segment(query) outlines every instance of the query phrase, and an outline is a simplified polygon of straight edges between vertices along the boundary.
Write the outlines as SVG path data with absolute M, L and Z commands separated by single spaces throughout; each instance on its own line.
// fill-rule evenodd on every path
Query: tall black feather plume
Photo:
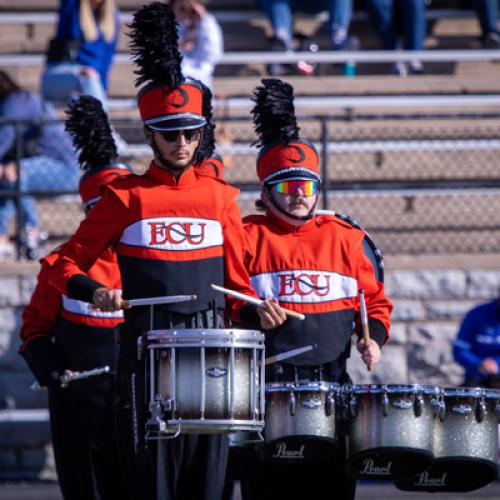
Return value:
M 203 128 L 203 138 L 197 150 L 195 161 L 196 163 L 208 159 L 213 155 L 215 148 L 215 142 L 214 133 L 215 125 L 212 121 L 213 116 L 212 101 L 212 94 L 210 89 L 200 81 L 196 80 L 197 85 L 201 87 L 202 91 L 202 113 L 206 121 L 206 123 Z
M 112 164 L 117 158 L 117 151 L 108 118 L 99 100 L 87 95 L 83 95 L 77 100 L 69 104 L 66 110 L 67 118 L 65 124 L 65 129 L 72 137 L 74 147 L 79 154 L 79 161 L 80 165 L 83 170 L 89 170 Z
M 178 49 L 178 39 L 177 26 L 173 12 L 168 5 L 158 2 L 154 2 L 144 6 L 134 14 L 133 22 L 129 25 L 131 41 L 130 46 L 134 62 L 140 67 L 135 72 L 138 77 L 134 85 L 139 86 L 145 82 L 153 82 L 159 85 L 166 85 L 170 87 L 176 87 L 184 80 L 181 70 L 182 57 Z
M 290 84 L 278 79 L 262 79 L 262 86 L 256 87 L 252 100 L 256 103 L 252 111 L 255 131 L 258 135 L 258 139 L 254 144 L 260 147 L 277 142 L 285 146 L 290 142 L 299 139 L 299 129 L 295 115 L 293 88 Z

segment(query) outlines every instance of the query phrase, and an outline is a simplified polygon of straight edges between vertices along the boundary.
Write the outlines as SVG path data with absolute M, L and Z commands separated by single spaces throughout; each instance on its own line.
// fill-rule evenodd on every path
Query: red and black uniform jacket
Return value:
M 316 344 L 316 349 L 290 359 L 287 363 L 298 365 L 314 365 L 335 361 L 349 352 L 350 340 L 355 325 L 359 332 L 359 290 L 364 288 L 371 335 L 381 346 L 387 339 L 390 325 L 391 301 L 385 296 L 383 283 L 377 279 L 377 272 L 372 261 L 365 253 L 365 232 L 332 215 L 317 216 L 300 227 L 293 227 L 271 214 L 265 215 L 253 215 L 245 218 L 246 252 L 245 263 L 250 273 L 252 286 L 261 298 L 278 298 L 281 306 L 307 315 L 305 321 L 290 318 L 281 326 L 266 333 L 266 355 L 272 355 L 303 346 Z
M 168 172 L 153 163 L 143 176 L 130 176 L 113 181 L 103 189 L 103 196 L 84 220 L 75 234 L 60 250 L 61 257 L 55 265 L 51 279 L 55 286 L 70 297 L 91 302 L 93 293 L 102 284 L 89 280 L 85 274 L 105 247 L 113 246 L 118 258 L 122 281 L 123 297 L 127 299 L 184 294 L 197 294 L 197 300 L 161 307 L 167 310 L 187 315 L 212 308 L 215 300 L 217 308 L 224 308 L 224 297 L 210 287 L 211 282 L 255 296 L 243 263 L 243 249 L 244 237 L 240 214 L 236 199 L 239 192 L 222 181 L 196 172 L 194 168 L 188 168 L 177 180 Z M 231 300 L 229 308 L 233 317 L 237 318 L 242 302 Z
M 67 369 L 74 371 L 88 370 L 106 365 L 115 366 L 116 352 L 114 337 L 114 328 L 124 320 L 122 310 L 110 313 L 94 310 L 90 304 L 72 299 L 60 293 L 49 281 L 50 272 L 60 254 L 56 251 L 41 260 L 41 266 L 36 285 L 29 304 L 24 309 L 20 334 L 22 342 L 20 353 L 26 360 L 38 381 L 45 385 Z M 116 255 L 107 248 L 89 271 L 89 276 L 113 288 L 121 287 Z

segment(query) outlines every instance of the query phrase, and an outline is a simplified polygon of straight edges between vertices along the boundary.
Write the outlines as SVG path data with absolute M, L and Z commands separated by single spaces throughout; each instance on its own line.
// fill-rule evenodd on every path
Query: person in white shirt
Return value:
M 179 48 L 183 57 L 182 64 L 182 71 L 185 76 L 197 79 L 212 89 L 214 68 L 222 57 L 224 51 L 222 30 L 215 17 L 207 11 L 204 0 L 171 0 L 169 4 L 179 24 Z

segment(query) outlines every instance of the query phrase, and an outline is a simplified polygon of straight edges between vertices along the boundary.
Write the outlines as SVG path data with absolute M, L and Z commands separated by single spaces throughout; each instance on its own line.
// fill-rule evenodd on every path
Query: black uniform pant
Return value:
M 226 435 L 216 434 L 205 435 L 201 434 L 181 435 L 173 439 L 145 440 L 145 423 L 148 417 L 147 403 L 149 395 L 144 392 L 146 386 L 144 360 L 137 361 L 136 344 L 136 337 L 148 329 L 148 315 L 133 319 L 136 326 L 123 328 L 121 332 L 120 357 L 116 406 L 116 427 L 121 460 L 127 484 L 128 498 L 133 500 L 217 500 L 222 497 L 228 454 L 229 442 Z M 160 312 L 156 314 L 155 321 L 161 321 L 156 327 L 189 327 L 198 326 L 191 323 L 191 314 L 186 318 L 181 315 L 172 315 L 166 318 Z M 211 327 L 211 321 L 200 320 L 201 327 Z
M 97 382 L 89 380 L 74 382 L 69 388 L 49 390 L 49 405 L 52 439 L 59 483 L 65 500 L 111 500 L 124 497 L 123 484 L 113 433 L 112 381 Z
M 274 500 L 282 498 L 289 500 L 313 500 L 320 499 L 351 500 L 355 498 L 356 480 L 347 475 L 345 471 L 345 463 L 346 453 L 345 438 L 340 438 L 339 443 L 339 448 L 335 455 L 324 460 L 310 463 L 292 464 L 287 465 L 266 462 L 253 474 L 240 480 L 242 496 L 243 500 Z

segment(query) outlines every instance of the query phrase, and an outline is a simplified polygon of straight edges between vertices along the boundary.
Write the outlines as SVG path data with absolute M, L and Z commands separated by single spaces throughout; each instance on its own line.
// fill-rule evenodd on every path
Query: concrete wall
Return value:
M 349 364 L 349 370 L 354 383 L 414 383 L 444 385 L 458 385 L 462 379 L 462 369 L 452 360 L 451 345 L 463 314 L 472 307 L 495 296 L 500 285 L 500 257 L 448 257 L 419 257 L 393 258 L 386 261 L 386 285 L 388 294 L 395 303 L 391 341 L 383 350 L 381 362 L 369 373 L 360 361 L 358 353 L 354 349 Z M 55 477 L 50 448 L 50 435 L 46 413 L 46 394 L 28 390 L 33 378 L 17 353 L 19 342 L 18 335 L 21 310 L 28 300 L 34 287 L 37 265 L 15 265 L 0 270 L 0 479 Z

